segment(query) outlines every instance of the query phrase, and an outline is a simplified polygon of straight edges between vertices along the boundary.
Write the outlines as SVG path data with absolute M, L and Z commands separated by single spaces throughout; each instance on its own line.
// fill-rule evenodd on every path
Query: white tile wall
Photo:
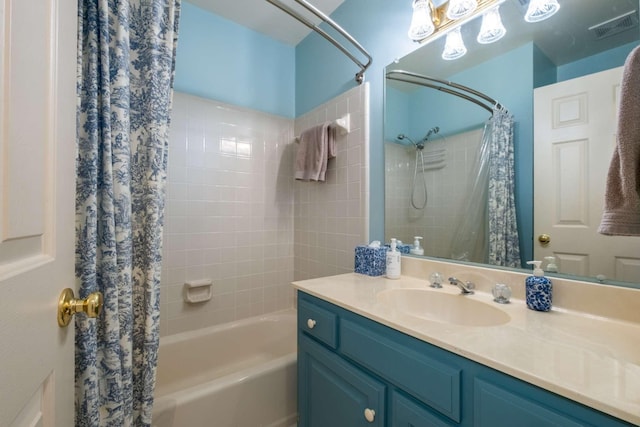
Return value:
M 354 270 L 354 249 L 356 245 L 364 243 L 368 241 L 369 161 L 369 87 L 367 82 L 348 91 L 295 120 L 296 136 L 308 128 L 341 117 L 348 112 L 351 116 L 351 131 L 348 135 L 340 136 L 337 141 L 338 149 L 337 156 L 329 161 L 326 181 L 322 183 L 296 181 L 294 185 L 295 201 L 295 232 L 294 236 L 295 280 L 300 280 L 349 272 Z
M 454 233 L 463 210 L 463 204 L 472 183 L 470 177 L 476 175 L 468 173 L 473 167 L 482 136 L 482 128 L 443 138 L 437 138 L 427 143 L 424 149 L 425 163 L 429 154 L 442 148 L 446 150 L 445 167 L 425 172 L 427 182 L 428 202 L 425 210 L 416 210 L 410 205 L 415 163 L 415 149 L 394 143 L 385 143 L 385 237 L 387 241 L 392 237 L 400 238 L 404 243 L 413 244 L 413 236 L 422 236 L 426 255 L 448 258 Z M 419 200 L 422 200 L 422 187 L 418 187 Z M 418 181 L 423 177 L 418 174 Z
M 168 335 L 287 308 L 293 305 L 292 281 L 353 271 L 354 247 L 368 240 L 368 128 L 369 89 L 366 83 L 341 95 L 294 121 L 176 92 L 174 98 L 170 143 L 164 237 L 161 314 L 161 335 Z M 348 112 L 351 116 L 351 133 L 338 138 L 338 156 L 329 162 L 326 183 L 297 182 L 293 178 L 293 163 L 296 147 L 294 138 L 306 128 L 341 117 Z M 182 299 L 185 280 L 213 279 L 213 299 L 207 302 L 190 305 Z
M 293 194 L 293 120 L 241 108 L 175 92 L 169 152 L 168 179 L 164 237 L 161 312 L 161 334 L 166 335 L 270 312 L 293 306 L 293 252 L 294 215 Z M 182 295 L 184 281 L 208 278 L 213 280 L 213 298 L 209 302 L 194 304 L 184 303 Z

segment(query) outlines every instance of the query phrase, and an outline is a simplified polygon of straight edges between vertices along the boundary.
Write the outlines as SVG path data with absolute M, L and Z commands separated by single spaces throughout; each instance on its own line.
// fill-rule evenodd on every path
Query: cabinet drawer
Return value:
M 299 300 L 298 307 L 298 329 L 311 336 L 319 340 L 334 349 L 337 347 L 337 317 L 334 313 L 303 300 Z
M 364 328 L 351 321 L 342 319 L 340 324 L 341 352 L 369 369 L 454 421 L 459 422 L 461 417 L 461 370 L 438 361 L 387 337 Z
M 581 423 L 563 414 L 554 411 L 536 402 L 497 386 L 476 378 L 474 382 L 474 425 L 480 427 L 499 427 L 503 426 L 536 427 L 583 427 L 591 425 Z
M 417 426 L 424 427 L 452 427 L 453 424 L 442 420 L 432 413 L 425 407 L 394 391 L 392 395 L 391 412 L 391 426 L 396 427 L 413 427 Z

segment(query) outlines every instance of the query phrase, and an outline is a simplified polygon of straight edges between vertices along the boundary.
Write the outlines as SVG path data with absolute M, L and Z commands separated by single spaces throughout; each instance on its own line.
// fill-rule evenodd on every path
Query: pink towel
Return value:
M 309 181 L 325 181 L 328 160 L 336 156 L 336 152 L 335 129 L 330 127 L 330 121 L 323 124 L 316 126 L 304 131 L 301 135 L 295 161 L 295 179 Z
M 598 232 L 607 235 L 617 235 L 640 236 L 640 45 L 632 51 L 626 60 L 623 73 L 618 121 L 617 145 L 615 149 L 608 173 L 605 196 L 605 208 Z

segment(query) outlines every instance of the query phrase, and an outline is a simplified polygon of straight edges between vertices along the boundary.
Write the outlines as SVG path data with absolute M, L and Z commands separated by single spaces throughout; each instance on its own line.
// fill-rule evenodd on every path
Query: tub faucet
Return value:
M 471 282 L 467 281 L 466 283 L 454 277 L 449 277 L 449 280 L 450 284 L 458 286 L 458 287 L 461 291 L 461 295 L 467 295 L 474 294 L 474 291 L 472 289 L 476 286 Z

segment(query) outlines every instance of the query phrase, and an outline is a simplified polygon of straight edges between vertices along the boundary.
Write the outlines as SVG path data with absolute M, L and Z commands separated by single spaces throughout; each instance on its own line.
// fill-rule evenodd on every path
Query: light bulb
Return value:
M 530 2 L 526 13 L 524 19 L 528 22 L 532 23 L 541 21 L 547 19 L 553 15 L 559 10 L 560 6 L 557 0 L 530 0 Z
M 481 28 L 477 38 L 477 41 L 482 44 L 487 44 L 492 43 L 502 38 L 506 34 L 506 30 L 502 23 L 498 5 L 488 11 L 483 15 Z
M 447 33 L 445 45 L 442 55 L 443 60 L 454 60 L 459 58 L 465 55 L 467 51 L 461 35 L 460 26 Z
M 423 39 L 434 33 L 435 28 L 431 16 L 431 12 L 428 0 L 414 0 L 413 5 L 413 13 L 410 27 L 408 31 L 408 35 L 413 41 L 418 41 Z
M 449 0 L 449 5 L 448 5 L 446 14 L 449 19 L 456 20 L 468 15 L 474 11 L 477 7 L 477 0 Z

